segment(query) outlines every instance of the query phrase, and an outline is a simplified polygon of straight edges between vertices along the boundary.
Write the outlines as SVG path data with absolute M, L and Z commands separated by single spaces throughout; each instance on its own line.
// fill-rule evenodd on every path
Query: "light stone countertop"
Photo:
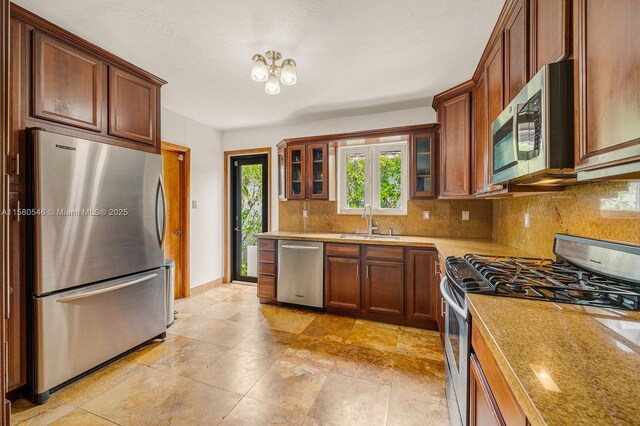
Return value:
M 340 243 L 387 245 L 418 247 L 431 247 L 437 249 L 445 258 L 449 256 L 462 256 L 469 253 L 493 255 L 532 257 L 531 255 L 523 251 L 513 247 L 487 239 L 444 238 L 409 236 L 395 236 L 399 239 L 370 240 L 366 239 L 353 239 L 339 238 L 345 234 L 331 233 L 312 233 L 277 231 L 258 234 L 258 238 L 277 239 L 289 239 L 305 241 L 316 241 Z
M 607 309 L 494 296 L 467 294 L 467 305 L 472 316 L 472 327 L 477 327 L 487 343 L 515 397 L 532 425 L 640 425 L 640 405 L 637 398 L 640 393 L 640 312 Z

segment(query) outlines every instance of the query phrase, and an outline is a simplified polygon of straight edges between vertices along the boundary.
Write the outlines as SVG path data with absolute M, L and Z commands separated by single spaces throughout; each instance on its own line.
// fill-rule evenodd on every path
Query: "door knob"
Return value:
M 242 230 L 238 227 L 236 227 L 233 229 L 237 232 L 240 232 Z
M 181 235 L 181 231 L 179 230 L 174 230 L 173 234 L 176 236 L 180 236 Z

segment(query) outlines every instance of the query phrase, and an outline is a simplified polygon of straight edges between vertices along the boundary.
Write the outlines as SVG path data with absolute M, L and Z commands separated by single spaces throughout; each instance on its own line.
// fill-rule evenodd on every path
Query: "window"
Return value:
M 338 214 L 361 214 L 366 204 L 371 204 L 376 214 L 391 215 L 407 215 L 407 146 L 406 142 L 396 143 L 342 147 L 338 148 Z

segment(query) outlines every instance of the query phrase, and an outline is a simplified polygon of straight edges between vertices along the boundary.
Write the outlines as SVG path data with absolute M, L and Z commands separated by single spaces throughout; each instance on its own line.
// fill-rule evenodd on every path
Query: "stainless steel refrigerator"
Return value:
M 46 402 L 51 391 L 82 374 L 153 338 L 164 335 L 166 330 L 163 238 L 166 224 L 165 199 L 162 181 L 162 156 L 37 130 L 31 130 L 28 145 L 29 164 L 28 231 L 28 278 L 30 293 L 30 384 L 33 401 L 40 403 Z

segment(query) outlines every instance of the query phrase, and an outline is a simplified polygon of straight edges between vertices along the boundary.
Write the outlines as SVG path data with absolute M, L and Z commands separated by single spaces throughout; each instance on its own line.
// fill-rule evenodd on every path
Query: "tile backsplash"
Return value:
M 501 242 L 526 251 L 536 256 L 553 257 L 553 239 L 556 232 L 598 239 L 610 240 L 640 244 L 640 181 L 619 181 L 575 186 L 558 193 L 494 200 L 493 209 L 493 238 Z M 525 229 L 525 214 L 529 214 L 530 226 Z
M 403 216 L 386 216 L 374 215 L 374 222 L 378 223 L 381 233 L 387 233 L 390 228 L 404 235 L 446 237 L 491 238 L 492 232 L 493 215 L 492 204 L 491 200 L 414 200 L 407 202 L 408 214 Z M 324 232 L 351 233 L 357 231 L 366 231 L 368 222 L 359 215 L 349 215 L 337 214 L 337 202 L 325 201 L 309 201 L 289 200 L 279 202 L 279 229 L 283 231 L 306 232 Z M 462 211 L 469 211 L 469 221 L 462 221 Z M 430 219 L 423 220 L 423 211 L 430 211 Z M 308 209 L 308 218 L 303 218 L 303 209 Z

